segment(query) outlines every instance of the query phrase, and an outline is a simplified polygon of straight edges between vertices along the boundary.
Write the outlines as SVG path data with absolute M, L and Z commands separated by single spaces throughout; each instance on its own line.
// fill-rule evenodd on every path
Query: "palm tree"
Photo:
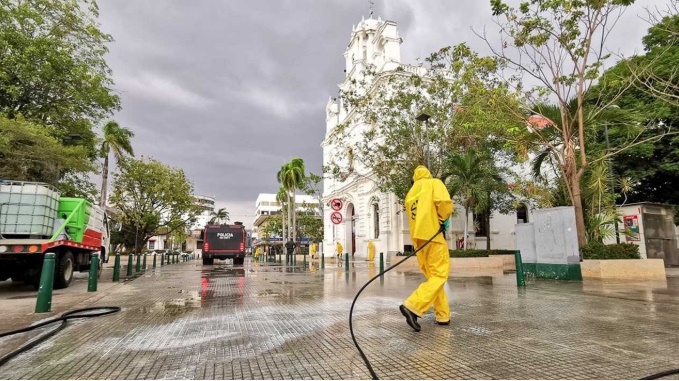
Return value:
M 103 140 L 100 149 L 100 153 L 104 160 L 102 171 L 102 184 L 100 198 L 100 207 L 105 208 L 107 197 L 107 193 L 109 165 L 109 156 L 112 151 L 117 162 L 127 154 L 133 156 L 134 154 L 131 144 L 131 138 L 135 135 L 132 131 L 124 127 L 120 127 L 118 123 L 111 120 L 106 123 L 103 128 Z
M 303 159 L 296 157 L 289 162 L 283 165 L 277 175 L 277 180 L 290 195 L 292 196 L 287 199 L 290 201 L 288 206 L 289 214 L 288 219 L 292 214 L 292 222 L 290 225 L 290 229 L 292 233 L 292 239 L 296 242 L 296 198 L 295 196 L 296 190 L 301 188 L 304 184 L 305 176 L 305 167 Z
M 213 224 L 217 223 L 221 224 L 224 222 L 228 222 L 229 220 L 229 214 L 226 210 L 226 208 L 220 208 L 215 212 L 211 212 L 211 218 L 209 222 L 209 224 Z
M 474 150 L 471 149 L 466 152 L 452 155 L 447 159 L 447 169 L 450 175 L 447 180 L 448 189 L 452 195 L 461 198 L 465 211 L 464 251 L 468 247 L 467 239 L 467 235 L 469 228 L 469 211 L 480 210 L 486 208 L 489 201 L 489 194 L 492 190 L 489 186 L 491 180 L 496 180 L 496 175 L 487 157 L 483 157 Z

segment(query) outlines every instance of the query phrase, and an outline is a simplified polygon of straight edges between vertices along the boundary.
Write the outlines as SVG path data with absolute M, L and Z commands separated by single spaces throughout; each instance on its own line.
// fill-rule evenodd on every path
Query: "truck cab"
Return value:
M 204 230 L 203 235 L 203 240 L 202 259 L 204 265 L 213 265 L 215 259 L 223 260 L 232 258 L 234 266 L 244 264 L 245 256 L 246 234 L 245 228 L 241 222 L 236 222 L 232 225 L 223 224 L 221 225 L 207 225 Z

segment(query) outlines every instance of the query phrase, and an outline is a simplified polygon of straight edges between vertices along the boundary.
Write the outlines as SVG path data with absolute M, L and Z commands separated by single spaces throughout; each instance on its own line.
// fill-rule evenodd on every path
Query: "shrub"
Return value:
M 488 257 L 489 255 L 489 251 L 483 250 L 473 250 L 469 249 L 467 250 L 449 250 L 449 256 L 452 258 L 459 258 L 480 257 Z
M 514 255 L 516 251 L 517 250 L 510 250 L 498 249 L 496 250 L 490 250 L 489 255 Z
M 641 259 L 639 249 L 637 245 L 624 243 L 620 244 L 605 245 L 598 242 L 591 242 L 581 248 L 582 250 L 584 259 Z

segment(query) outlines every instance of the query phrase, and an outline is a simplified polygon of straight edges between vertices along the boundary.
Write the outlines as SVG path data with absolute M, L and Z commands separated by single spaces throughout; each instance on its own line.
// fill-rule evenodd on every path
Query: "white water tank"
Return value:
M 34 182 L 0 181 L 0 236 L 7 238 L 50 237 L 54 229 L 54 224 L 58 209 L 60 195 L 55 188 L 47 184 Z

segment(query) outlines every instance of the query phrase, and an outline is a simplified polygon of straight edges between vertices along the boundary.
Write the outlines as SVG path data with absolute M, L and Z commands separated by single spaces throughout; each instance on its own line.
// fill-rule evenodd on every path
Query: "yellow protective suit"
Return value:
M 372 241 L 369 241 L 368 246 L 368 261 L 373 261 L 375 256 L 375 247 Z
M 316 243 L 312 243 L 310 247 L 310 252 L 312 259 L 314 259 L 316 254 L 317 249 L 316 248 Z
M 453 203 L 445 186 L 441 180 L 432 178 L 430 171 L 425 166 L 417 166 L 413 177 L 414 183 L 407 195 L 405 200 L 406 210 L 409 220 L 411 238 L 415 247 L 418 248 L 425 244 L 440 228 L 441 223 L 449 218 L 453 209 Z M 433 306 L 435 311 L 436 320 L 441 323 L 450 322 L 450 311 L 447 299 L 443 287 L 449 276 L 450 263 L 447 243 L 442 233 L 439 233 L 430 243 L 417 253 L 417 257 L 420 269 L 427 279 L 404 301 L 404 306 L 420 318 Z
M 342 257 L 343 247 L 339 241 L 338 241 L 336 246 L 337 254 L 340 258 Z
M 258 247 L 255 252 L 255 259 L 258 260 L 262 253 L 262 248 L 260 247 Z

